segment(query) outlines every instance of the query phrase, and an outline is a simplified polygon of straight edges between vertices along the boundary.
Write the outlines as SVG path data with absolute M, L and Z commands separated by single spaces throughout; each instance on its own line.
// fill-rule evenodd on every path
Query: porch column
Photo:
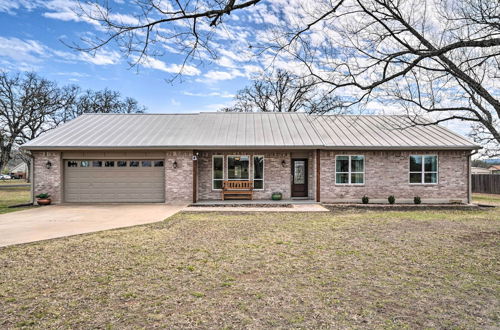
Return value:
M 192 197 L 193 203 L 196 203 L 197 201 L 197 190 L 198 182 L 197 177 L 198 175 L 197 170 L 198 164 L 197 153 L 193 151 L 192 162 L 193 171 L 192 188 Z
M 320 174 L 321 168 L 320 155 L 320 151 L 318 148 L 316 151 L 316 201 L 319 202 L 321 201 L 320 190 L 321 192 L 320 181 Z

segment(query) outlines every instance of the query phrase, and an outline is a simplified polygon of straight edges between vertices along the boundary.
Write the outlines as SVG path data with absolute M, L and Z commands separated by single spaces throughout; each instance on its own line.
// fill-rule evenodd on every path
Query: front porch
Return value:
M 319 173 L 318 150 L 262 150 L 234 151 L 207 150 L 203 151 L 193 151 L 196 156 L 195 175 L 193 182 L 194 194 L 193 202 L 197 205 L 246 205 L 250 204 L 263 205 L 284 205 L 310 203 L 319 200 Z M 222 190 L 225 183 L 231 181 L 251 181 L 252 194 L 245 199 L 223 201 Z M 282 201 L 274 201 L 270 198 L 274 192 L 282 193 Z
M 193 203 L 189 206 L 198 207 L 237 207 L 241 206 L 250 207 L 291 207 L 294 205 L 306 205 L 321 204 L 313 200 L 307 199 L 288 199 L 286 200 L 200 200 L 195 203 Z

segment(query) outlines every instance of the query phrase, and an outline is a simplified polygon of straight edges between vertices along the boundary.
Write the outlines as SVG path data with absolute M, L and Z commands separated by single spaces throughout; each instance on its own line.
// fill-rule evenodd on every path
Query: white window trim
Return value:
M 227 155 L 226 168 L 225 166 L 227 178 L 228 181 L 251 181 L 252 174 L 251 172 L 252 166 L 251 162 L 253 161 L 252 157 L 249 155 Z M 247 179 L 231 179 L 228 177 L 229 173 L 229 171 L 228 167 L 229 163 L 228 158 L 230 157 L 248 157 L 249 165 L 249 178 Z
M 222 181 L 222 183 L 225 179 L 225 169 L 224 162 L 225 164 L 225 159 L 224 155 L 212 155 L 212 162 L 211 166 L 212 178 L 212 190 L 215 191 L 220 191 L 223 189 L 215 188 L 214 186 L 214 182 L 215 180 Z M 222 167 L 223 175 L 222 179 L 215 179 L 214 176 L 214 158 L 222 158 L 222 163 L 223 161 Z
M 252 180 L 254 183 L 254 187 L 255 185 L 255 179 L 256 181 L 254 174 L 255 174 L 254 165 L 254 157 L 262 157 L 263 161 L 263 166 L 262 179 L 257 179 L 258 181 L 262 181 L 263 184 L 261 189 L 255 189 L 253 190 L 260 191 L 261 191 L 265 190 L 265 159 L 264 155 L 253 155 L 252 158 L 252 164 L 251 168 L 252 176 Z
M 361 186 L 365 185 L 366 179 L 365 171 L 366 165 L 366 156 L 362 154 L 350 154 L 348 155 L 344 154 L 340 154 L 335 156 L 335 185 L 346 186 Z M 363 158 L 363 172 L 352 172 L 351 169 L 351 157 L 353 157 L 354 156 L 362 156 Z M 338 172 L 337 169 L 337 158 L 340 157 L 345 157 L 345 156 L 349 157 L 348 160 L 348 167 L 349 171 L 347 172 Z M 351 183 L 351 174 L 363 174 L 363 183 Z M 337 174 L 345 174 L 343 173 L 348 173 L 348 178 L 349 182 L 347 183 L 338 183 L 336 179 L 337 179 Z
M 438 185 L 439 183 L 439 156 L 435 154 L 410 154 L 408 160 L 409 167 L 408 170 L 408 183 L 411 185 Z M 412 171 L 410 170 L 411 158 L 413 156 L 418 156 L 422 157 L 422 171 L 418 172 Z M 425 161 L 424 157 L 436 157 L 437 167 L 437 171 L 432 171 L 426 172 L 425 169 Z M 425 173 L 436 173 L 436 182 L 434 183 L 425 183 Z M 421 175 L 421 182 L 419 183 L 414 183 L 410 182 L 410 177 L 412 173 L 420 173 Z

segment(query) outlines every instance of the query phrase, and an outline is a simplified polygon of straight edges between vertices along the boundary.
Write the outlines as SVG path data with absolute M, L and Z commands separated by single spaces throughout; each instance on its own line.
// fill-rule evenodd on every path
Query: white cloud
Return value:
M 41 62 L 41 57 L 45 57 L 48 51 L 47 47 L 37 41 L 33 40 L 22 40 L 14 37 L 12 38 L 0 37 L 0 56 L 7 57 L 17 62 Z
M 232 106 L 234 102 L 230 101 L 231 102 L 221 103 L 209 104 L 204 106 L 203 109 L 203 111 L 218 111 L 224 108 L 230 107 Z
M 220 92 L 200 93 L 195 93 L 187 91 L 184 91 L 183 94 L 188 96 L 203 97 L 215 97 L 228 98 L 232 98 L 236 95 L 225 92 Z
M 79 55 L 79 59 L 93 64 L 100 65 L 109 65 L 116 64 L 119 62 L 120 58 L 120 53 L 113 51 L 100 50 L 94 55 L 93 55 L 86 53 L 80 53 Z
M 245 76 L 245 74 L 240 71 L 236 69 L 234 69 L 230 71 L 222 71 L 212 70 L 208 72 L 203 75 L 204 79 L 199 79 L 195 80 L 198 82 L 207 83 L 212 83 L 218 81 L 236 79 L 234 78 Z
M 90 77 L 90 75 L 85 73 L 77 72 L 58 72 L 54 75 L 65 76 L 79 77 L 83 78 L 86 77 Z
M 25 0 L 0 0 L 0 12 L 5 12 L 12 15 L 16 13 L 14 12 L 22 7 L 27 8 L 25 9 L 30 10 L 34 9 L 37 5 L 35 1 Z
M 158 59 L 150 57 L 141 59 L 140 64 L 145 67 L 162 71 L 175 74 L 181 72 L 185 75 L 192 76 L 200 75 L 201 71 L 197 68 L 193 66 L 187 65 L 172 64 L 168 65 L 164 62 Z M 134 62 L 138 60 L 137 56 L 136 58 L 133 58 Z
M 12 63 L 22 64 L 25 66 L 29 63 L 40 63 L 52 56 L 56 59 L 62 61 L 69 61 L 73 62 L 78 61 L 82 61 L 98 65 L 106 65 L 117 64 L 120 59 L 120 53 L 115 51 L 100 50 L 93 56 L 86 53 L 74 53 L 52 49 L 35 40 L 24 40 L 14 37 L 10 38 L 2 37 L 0 35 L 0 57 L 5 57 L 10 59 Z

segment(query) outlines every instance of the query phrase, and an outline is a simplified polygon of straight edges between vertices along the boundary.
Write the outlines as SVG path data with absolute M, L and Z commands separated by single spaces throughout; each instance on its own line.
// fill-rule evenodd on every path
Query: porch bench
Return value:
M 224 181 L 223 183 L 222 196 L 222 200 L 225 200 L 227 195 L 230 195 L 230 199 L 248 199 L 253 200 L 253 181 L 236 181 L 232 180 L 230 181 Z

